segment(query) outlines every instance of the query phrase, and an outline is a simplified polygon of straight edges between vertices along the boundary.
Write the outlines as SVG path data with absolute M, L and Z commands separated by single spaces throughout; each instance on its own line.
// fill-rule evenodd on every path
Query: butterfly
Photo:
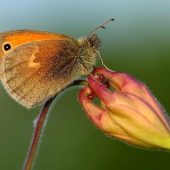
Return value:
M 27 108 L 31 108 L 53 97 L 59 93 L 68 86 L 75 80 L 83 75 L 87 75 L 93 70 L 93 66 L 95 65 L 100 45 L 100 41 L 98 37 L 94 32 L 99 28 L 104 28 L 105 24 L 113 20 L 113 18 L 95 29 L 86 37 L 75 39 L 69 36 L 61 34 L 41 31 L 31 30 L 17 30 L 4 32 L 0 33 L 0 43 L 1 47 L 0 52 L 0 78 L 3 85 L 11 97 Z

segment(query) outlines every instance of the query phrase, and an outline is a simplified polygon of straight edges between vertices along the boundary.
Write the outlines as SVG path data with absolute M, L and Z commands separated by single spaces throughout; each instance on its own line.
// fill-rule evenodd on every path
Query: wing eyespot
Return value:
M 11 45 L 8 43 L 4 44 L 3 47 L 4 51 L 9 51 L 11 49 Z

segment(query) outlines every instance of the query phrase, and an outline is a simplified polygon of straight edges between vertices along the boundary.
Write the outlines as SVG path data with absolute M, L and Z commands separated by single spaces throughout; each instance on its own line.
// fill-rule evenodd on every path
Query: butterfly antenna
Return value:
M 105 25 L 110 22 L 115 20 L 113 19 L 111 19 L 109 20 L 96 28 L 89 34 L 88 38 L 94 34 L 97 30 L 101 28 L 105 29 L 104 25 Z

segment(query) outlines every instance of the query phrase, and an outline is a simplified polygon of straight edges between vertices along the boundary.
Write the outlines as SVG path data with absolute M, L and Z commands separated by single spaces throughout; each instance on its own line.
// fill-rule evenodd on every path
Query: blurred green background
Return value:
M 60 1 L 52 0 L 31 0 L 27 1 L 21 0 L 1 1 L 0 18 L 0 32 L 17 29 L 35 29 L 62 33 L 76 38 L 88 35 L 93 29 L 109 19 L 114 17 L 115 21 L 107 25 L 105 30 L 100 29 L 97 33 L 102 41 L 101 54 L 106 65 L 113 70 L 126 72 L 134 76 L 146 84 L 164 107 L 169 114 L 170 112 L 170 32 L 170 0 L 141 0 L 137 1 L 133 0 L 88 0 L 84 1 L 76 0 L 64 0 Z M 85 114 L 77 100 L 77 96 L 80 88 L 74 88 L 64 93 L 55 104 L 49 117 L 44 133 L 34 169 L 43 170 L 54 170 L 58 169 L 67 170 L 114 170 L 122 170 L 126 169 L 135 170 L 152 170 L 164 170 L 170 168 L 170 153 L 138 149 L 127 145 L 117 140 L 107 137 L 92 124 Z M 0 170 L 21 170 L 30 144 L 34 128 L 33 121 L 38 115 L 41 107 L 28 110 L 17 104 L 5 91 L 0 85 Z M 101 62 L 98 62 L 99 67 Z

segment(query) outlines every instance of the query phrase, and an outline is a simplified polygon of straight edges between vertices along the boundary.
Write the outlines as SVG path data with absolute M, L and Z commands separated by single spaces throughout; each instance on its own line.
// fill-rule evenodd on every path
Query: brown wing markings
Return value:
M 39 72 L 43 72 L 42 71 L 40 71 L 44 69 L 42 67 L 37 69 L 33 72 L 27 77 L 21 82 L 23 83 L 18 84 L 20 85 L 11 91 L 15 92 L 17 94 L 17 92 L 16 92 L 19 88 L 20 89 L 25 86 L 25 85 L 28 81 L 29 80 L 36 74 Z M 8 86 L 12 89 L 9 83 Z M 39 80 L 34 83 L 35 85 Z M 16 76 L 19 75 L 18 73 Z M 15 79 L 15 77 L 12 78 Z M 29 92 L 29 87 L 28 90 Z M 40 78 L 41 78 L 41 77 L 40 76 Z
M 45 75 L 41 76 L 39 80 L 37 80 L 37 82 L 28 90 L 29 91 L 27 92 L 22 96 L 20 96 L 20 101 L 22 98 L 22 100 L 27 96 L 28 92 L 31 93 L 29 92 L 34 90 L 33 89 L 37 86 L 37 83 L 40 83 L 42 79 L 48 75 L 48 74 L 52 72 L 53 68 L 52 68 L 48 69 L 49 70 L 45 73 L 47 74 L 43 74 Z M 49 98 L 55 96 L 53 95 L 50 96 L 44 95 L 45 96 L 43 100 L 42 98 L 42 101 L 37 102 L 32 105 L 33 106 L 42 102 L 45 98 L 45 97 Z M 46 94 L 48 94 L 48 90 L 51 88 L 51 84 L 49 82 L 49 86 L 47 90 L 46 88 Z M 39 94 L 36 98 L 36 99 L 42 97 L 41 95 L 43 95 L 39 93 Z M 63 86 L 62 90 L 66 87 L 64 86 Z M 57 87 L 56 89 L 56 95 L 57 93 Z M 67 65 L 69 64 L 68 62 Z
M 28 77 L 20 84 L 19 85 L 19 86 L 12 90 L 11 93 L 15 93 L 18 97 L 19 99 L 17 100 L 22 100 L 20 99 L 24 100 L 25 96 L 27 96 L 28 92 L 29 94 L 31 90 L 32 91 L 33 88 L 36 87 L 38 82 L 39 82 L 51 72 L 52 72 L 54 68 L 51 68 L 46 71 L 46 74 L 42 75 L 32 86 L 29 86 L 31 87 L 27 89 L 27 92 L 24 92 L 22 96 L 20 95 L 18 95 L 17 91 L 18 89 L 22 89 L 22 87 L 24 87 L 26 82 L 31 78 L 29 77 L 31 77 L 39 71 L 42 72 L 38 69 L 37 68 L 36 72 L 34 72 Z M 71 63 L 66 63 L 68 64 L 65 64 L 61 70 L 60 68 L 60 71 L 58 73 L 59 75 L 62 70 L 63 69 L 66 69 L 66 66 L 69 66 L 67 65 Z M 73 59 L 73 64 L 71 65 L 74 65 L 74 61 Z M 71 69 L 74 67 L 70 67 Z M 37 96 L 40 97 L 40 96 L 41 95 Z M 48 96 L 51 97 L 53 96 Z M 10 89 L 12 89 L 11 87 Z M 41 103 L 40 101 L 39 103 Z
M 4 72 L 7 73 L 11 71 L 11 70 L 15 68 L 19 68 L 19 66 L 21 66 L 25 63 L 29 64 L 30 58 L 28 57 L 27 59 L 25 56 L 24 61 L 20 62 L 21 61 L 17 61 L 18 58 L 22 58 L 23 59 L 22 55 L 23 57 L 25 54 L 25 52 L 21 52 L 21 50 L 18 51 L 20 51 L 19 55 L 17 52 L 18 55 L 14 56 L 16 57 L 16 59 L 15 61 L 19 62 L 15 64 L 16 65 L 10 66 L 11 65 L 10 63 L 12 62 L 5 63 L 5 64 L 7 68 L 5 68 Z M 27 50 L 27 55 L 30 54 L 32 55 L 32 53 L 36 54 L 38 51 L 34 49 L 37 49 L 38 46 L 35 46 L 31 45 L 33 46 L 29 45 L 31 46 L 25 45 L 27 46 L 24 46 L 29 48 L 29 50 Z M 11 58 L 11 54 L 13 53 L 9 54 L 8 54 L 7 58 Z M 31 73 L 33 71 L 31 70 L 36 70 L 34 69 L 36 68 L 32 69 L 28 68 L 28 71 L 29 69 Z M 40 58 L 44 58 L 46 57 L 42 57 Z M 16 75 L 20 75 L 20 71 L 19 74 Z M 13 54 L 12 57 L 14 58 Z M 18 50 L 17 48 L 16 50 Z M 33 49 L 35 50 L 32 50 Z
M 2 78 L 3 80 L 5 71 L 4 69 L 4 65 L 5 59 L 9 56 L 14 53 L 18 53 L 16 51 L 16 49 L 13 49 L 12 51 L 5 55 L 5 57 L 0 57 L 0 78 Z M 32 55 L 33 50 L 29 50 L 28 49 L 27 54 L 31 53 Z M 23 62 L 26 61 L 30 60 L 26 58 Z M 20 54 L 20 55 L 24 54 L 24 52 Z M 14 66 L 15 68 L 15 65 Z M 10 67 L 9 68 L 10 70 Z
M 63 60 L 60 57 L 63 57 L 69 56 L 70 53 L 68 51 L 60 54 L 56 48 L 55 55 L 55 56 L 48 58 L 50 57 L 42 57 L 39 55 L 40 63 L 42 58 L 46 58 L 47 59 L 42 61 L 46 63 L 50 62 L 51 65 L 52 63 L 53 65 L 55 60 L 56 64 L 52 66 L 54 67 L 49 67 L 49 69 L 43 70 L 43 67 L 45 67 L 44 63 L 42 63 L 42 66 L 35 70 L 36 69 L 31 70 L 30 74 L 26 78 L 22 80 L 22 83 L 17 87 L 13 89 L 13 87 L 9 85 L 12 84 L 12 83 L 8 84 L 7 83 L 7 88 L 10 92 L 13 97 L 17 100 L 20 101 L 21 99 L 24 100 L 27 107 L 31 107 L 31 105 L 35 105 L 37 102 L 37 98 L 32 101 L 28 104 L 29 101 L 27 100 L 31 97 L 29 96 L 32 95 L 34 96 L 35 93 L 33 93 L 29 95 L 28 94 L 28 92 L 33 91 L 34 87 L 37 86 L 37 81 L 40 85 L 38 87 L 42 84 L 38 82 L 42 82 L 43 85 L 45 83 L 41 80 L 49 74 L 51 74 L 58 73 L 54 76 L 56 79 L 57 75 L 62 75 L 64 68 L 67 72 L 66 76 L 68 76 L 68 72 L 70 71 L 65 69 L 68 68 L 69 61 L 66 62 L 68 63 L 64 63 L 62 67 L 58 69 L 58 72 L 56 71 L 58 67 L 57 66 L 58 63 L 56 63 Z M 36 76 L 36 82 L 33 84 L 29 84 L 29 88 L 27 90 L 23 89 L 23 88 L 27 82 L 31 77 L 35 77 L 33 76 L 39 72 L 42 73 L 38 80 Z M 25 60 L 24 56 L 22 56 L 26 53 L 20 53 L 18 51 L 18 55 L 20 54 L 22 58 L 26 61 L 22 64 L 20 65 L 19 63 L 18 67 L 22 68 L 23 67 L 24 69 L 24 63 L 26 63 L 30 60 Z M 53 89 L 52 90 L 50 89 L 51 85 L 49 80 L 46 82 L 49 84 L 47 89 L 47 84 L 46 87 L 46 92 L 47 94 L 49 90 L 53 92 L 55 88 L 53 87 L 52 86 Z M 74 57 L 67 58 L 71 60 L 72 60 L 72 64 L 70 67 L 71 71 L 75 62 L 76 58 Z M 16 80 L 13 82 L 15 87 L 18 77 L 19 79 L 20 72 L 17 73 L 19 74 L 16 74 L 13 80 Z M 11 56 L 12 60 L 9 60 L 8 65 L 9 66 L 15 58 L 14 57 L 16 56 L 12 55 Z M 13 70 L 12 69 L 12 68 L 7 69 L 7 73 Z M 40 103 L 43 101 L 46 96 L 43 97 L 39 103 Z M 28 99 L 25 100 L 24 98 L 27 94 L 28 96 Z M 44 55 L 45 56 L 51 54 L 48 50 L 48 54 Z M 54 42 L 53 46 L 54 45 L 55 45 L 59 42 Z M 63 88 L 68 84 L 67 81 Z M 42 42 L 37 42 L 34 44 L 40 43 Z M 56 81 L 55 80 L 54 83 L 56 86 Z M 26 48 L 29 45 L 25 45 Z M 12 79 L 8 81 L 10 82 L 11 81 L 12 82 Z M 40 93 L 39 95 L 36 97 L 40 97 Z M 57 81 L 59 84 L 60 82 L 61 81 Z M 58 60 L 57 57 L 58 57 L 60 58 Z M 24 103 L 22 100 L 21 103 Z M 7 79 L 8 79 L 7 75 L 6 78 Z M 19 46 L 17 49 L 20 48 Z M 49 60 L 50 60 L 52 61 L 48 61 Z M 45 90 L 45 85 L 44 88 Z M 20 92 L 19 90 L 20 88 Z
M 29 62 L 30 60 L 29 56 L 27 59 L 25 56 L 26 53 L 28 57 L 29 53 L 30 55 L 34 54 L 38 52 L 38 46 L 29 46 L 27 50 L 22 48 L 22 46 L 21 46 L 19 47 L 18 48 L 13 50 L 13 51 L 6 55 L 6 59 L 4 62 L 4 71 L 7 71 L 5 70 L 12 68 L 13 66 L 13 68 L 17 66 L 17 64 L 20 64 L 21 62 L 21 66 L 23 63 Z M 12 65 L 11 63 L 11 61 L 8 61 L 7 63 L 7 59 L 11 59 L 9 58 L 15 58 L 15 62 L 12 62 Z M 12 66 L 11 68 L 11 64 Z M 23 49 L 20 49 L 21 48 Z
M 15 84 L 15 85 L 21 81 L 24 76 L 22 75 L 21 77 L 21 73 L 25 74 L 25 72 L 23 72 L 24 66 L 27 65 L 28 61 L 29 61 L 29 57 L 27 58 L 22 57 L 25 53 L 20 52 L 19 54 L 15 49 L 14 54 L 13 53 L 9 53 L 6 58 L 6 63 L 4 63 L 4 76 L 2 80 L 7 87 L 11 92 L 12 94 L 13 92 L 13 90 L 11 90 L 13 85 Z M 30 52 L 31 54 L 37 51 L 37 46 L 34 46 L 34 48 L 29 47 L 28 55 Z M 26 71 L 31 74 L 31 72 L 34 70 L 30 69 L 29 70 L 29 71 L 30 72 Z M 23 59 L 25 60 L 21 62 L 19 59 L 19 58 L 23 60 Z M 17 71 L 17 69 L 21 70 L 22 71 Z M 15 62 L 12 61 L 15 59 Z M 19 55 L 15 55 L 15 53 L 17 54 Z M 18 72 L 18 74 L 15 73 Z M 16 78 L 17 80 L 17 81 L 15 80 Z M 10 60 L 11 59 L 13 60 Z M 13 81 L 14 80 L 16 81 Z
M 51 84 L 49 82 L 48 87 L 48 88 L 47 88 L 47 84 L 46 87 L 47 89 L 44 89 L 46 90 L 42 92 L 44 93 L 38 96 L 35 98 L 35 96 L 32 96 L 32 100 L 30 101 L 27 99 L 24 99 L 27 97 L 28 98 L 28 92 L 27 92 L 22 96 L 20 96 L 20 99 L 18 101 L 22 100 L 22 102 L 25 101 L 25 105 L 26 104 L 28 108 L 31 107 L 36 106 L 34 105 L 39 104 L 43 102 L 45 98 L 48 99 L 46 94 L 48 93 L 48 89 L 49 89 L 51 88 Z M 31 93 L 34 89 L 36 85 L 35 83 L 34 86 L 33 86 L 29 89 L 30 95 Z M 37 97 L 39 99 L 40 96 L 42 99 L 38 101 L 37 102 Z M 43 95 L 44 97 L 41 96 Z M 49 97 L 50 99 L 50 96 Z
M 19 63 L 9 68 L 4 71 L 2 71 L 1 75 L 1 79 L 6 82 L 3 83 L 10 83 L 10 81 L 11 77 L 10 79 L 5 81 L 4 78 L 5 72 L 9 72 L 15 67 L 23 64 L 24 62 L 20 63 Z
M 20 90 L 25 87 L 25 83 L 26 83 L 28 79 L 29 81 L 30 76 L 23 81 L 25 82 L 22 82 L 22 86 L 19 86 L 14 89 L 11 88 L 10 85 L 8 85 L 8 89 L 11 93 L 16 99 L 17 101 L 21 101 L 22 98 L 22 102 L 23 100 L 25 104 L 28 105 L 28 101 L 24 99 L 26 95 L 27 97 L 28 93 L 30 93 L 31 89 L 33 89 L 37 84 L 41 78 L 36 81 L 38 82 L 36 82 L 31 86 L 27 89 L 28 90 L 23 93 L 19 92 L 19 95 L 17 91 Z M 42 79 L 45 75 L 46 76 L 46 74 L 42 76 Z M 14 77 L 13 79 L 15 79 Z M 47 84 L 46 85 L 47 87 Z M 21 95 L 22 94 L 24 95 Z M 34 98 L 33 99 L 34 101 Z M 31 105 L 30 106 L 31 108 Z
M 23 64 L 24 63 L 26 63 L 26 61 L 23 61 L 23 62 L 15 64 L 15 65 L 6 69 L 5 68 L 5 72 L 9 72 L 17 66 L 19 66 Z
M 60 75 L 64 72 L 63 70 L 67 71 L 68 73 L 68 66 L 70 69 L 71 70 L 73 69 L 73 65 L 75 64 L 75 59 L 71 58 L 71 59 L 67 61 L 67 62 L 60 66 L 61 67 L 57 69 L 54 71 Z M 70 63 L 73 62 L 72 64 Z M 63 72 L 62 73 L 62 71 L 63 71 Z M 55 74 L 55 73 L 54 72 L 54 74 Z M 70 71 L 70 72 L 71 72 L 71 71 Z
M 43 69 L 45 68 L 42 67 L 38 68 L 27 77 L 22 81 L 23 82 L 19 84 L 21 85 L 24 84 L 26 80 L 27 81 L 29 78 L 30 80 L 30 76 L 31 77 L 37 73 L 38 72 L 42 72 Z M 42 57 L 40 58 L 44 58 L 47 60 L 44 62 L 48 63 L 48 61 L 52 58 L 48 58 L 48 60 L 46 57 Z M 22 62 L 21 65 L 19 62 L 18 66 L 22 65 L 22 64 L 26 62 Z M 14 65 L 13 68 L 17 66 L 18 65 Z M 30 59 L 26 60 L 26 61 L 30 61 L 28 60 Z M 21 75 L 19 74 L 21 73 L 17 74 L 17 75 Z M 21 54 L 22 54 L 22 53 L 21 52 Z M 11 68 L 12 68 L 12 67 L 11 66 Z M 7 68 L 7 70 L 8 70 L 8 69 Z M 21 86 L 21 87 L 22 87 L 23 86 Z M 15 89 L 14 88 L 14 90 L 15 90 Z M 41 70 L 41 71 L 40 71 L 40 70 Z
M 39 69 L 37 69 L 36 72 L 34 72 L 22 81 L 22 83 L 18 84 L 20 85 L 11 91 L 16 92 L 18 89 L 23 87 L 23 85 L 24 87 L 27 81 L 28 83 L 28 79 L 29 81 L 31 77 L 36 74 L 37 71 L 38 73 Z M 9 83 L 8 86 L 12 89 Z M 12 77 L 12 79 L 15 79 L 15 77 Z M 9 81 L 11 79 L 10 77 Z M 28 90 L 29 90 L 29 89 L 28 88 Z
M 39 93 L 38 97 L 37 95 L 36 99 L 34 97 L 34 99 L 37 101 L 37 100 L 36 100 L 37 98 L 38 99 L 41 97 L 42 99 L 42 101 L 40 101 L 33 104 L 32 106 L 42 102 L 46 97 L 47 98 L 53 97 L 56 93 L 57 94 L 58 89 L 56 87 L 56 91 L 55 94 L 48 95 L 48 96 L 43 94 L 45 96 L 43 97 L 42 98 L 42 94 Z M 39 84 L 43 78 L 47 76 L 47 75 L 52 72 L 53 68 L 51 68 L 46 72 L 47 74 L 43 75 L 37 82 L 37 83 L 33 84 L 35 85 L 30 88 L 32 89 L 29 89 L 29 92 L 34 90 L 34 86 L 35 87 L 39 81 Z M 52 85 L 51 83 L 49 87 L 48 88 L 47 90 L 46 88 L 46 94 L 50 94 L 48 92 L 50 89 Z M 22 99 L 26 98 L 24 97 L 27 96 L 26 92 L 24 96 L 23 95 L 21 99 Z M 60 91 L 64 89 L 65 88 L 64 84 L 62 88 Z M 63 70 L 65 68 L 64 66 Z M 67 65 L 69 64 L 68 62 Z M 72 68 L 71 66 L 70 68 Z M 74 65 L 74 62 L 73 63 Z

